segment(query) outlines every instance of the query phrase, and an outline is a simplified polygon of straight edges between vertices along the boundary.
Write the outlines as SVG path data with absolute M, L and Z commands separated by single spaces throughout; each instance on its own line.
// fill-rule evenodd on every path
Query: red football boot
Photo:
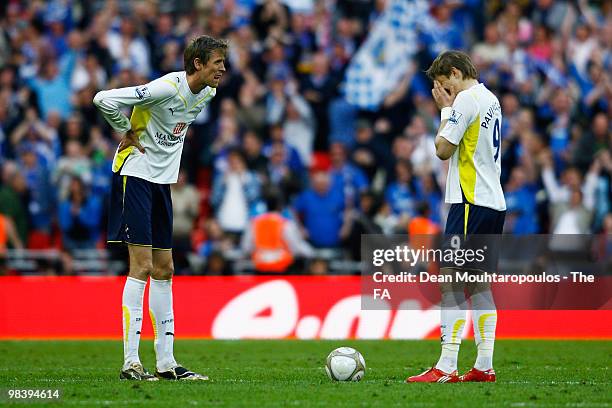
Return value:
M 483 371 L 473 368 L 466 373 L 460 376 L 459 379 L 460 382 L 496 382 L 496 375 L 494 369 L 490 369 Z
M 433 383 L 454 383 L 459 382 L 459 378 L 456 370 L 449 374 L 442 371 L 434 367 L 432 367 L 426 371 L 421 374 L 414 376 L 408 377 L 404 382 L 410 383 L 414 382 Z

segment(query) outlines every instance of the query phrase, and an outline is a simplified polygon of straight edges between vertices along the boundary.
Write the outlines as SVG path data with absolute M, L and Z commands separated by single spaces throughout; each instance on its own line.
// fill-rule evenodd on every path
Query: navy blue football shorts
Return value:
M 172 249 L 172 234 L 173 218 L 170 185 L 154 183 L 134 176 L 121 176 L 120 172 L 113 173 L 109 206 L 108 234 L 107 243 L 122 243 L 141 246 L 152 247 L 152 249 L 168 250 Z
M 452 204 L 448 215 L 442 247 L 444 249 L 453 248 L 460 257 L 452 263 L 442 263 L 441 267 L 492 272 L 497 271 L 501 239 L 505 219 L 506 211 L 498 211 L 493 209 L 464 202 Z
M 466 235 L 477 234 L 502 234 L 506 211 L 499 211 L 486 207 L 465 203 L 456 203 L 451 205 L 446 224 L 445 234 L 462 234 Z

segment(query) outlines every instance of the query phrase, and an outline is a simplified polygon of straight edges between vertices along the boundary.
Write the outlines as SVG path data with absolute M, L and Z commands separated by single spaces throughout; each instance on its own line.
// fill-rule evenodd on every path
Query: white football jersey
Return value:
M 501 135 L 500 131 L 502 118 L 501 106 L 496 96 L 481 83 L 458 93 L 453 104 L 451 115 L 440 135 L 453 144 L 458 146 L 451 158 L 448 172 L 445 202 L 450 203 L 463 203 L 462 191 L 468 203 L 502 211 L 506 209 L 506 204 L 500 180 L 501 168 Z
M 115 130 L 123 133 L 132 129 L 139 135 L 140 141 L 145 150 L 144 154 L 133 146 L 115 153 L 113 164 L 113 172 L 121 171 L 120 175 L 129 175 L 160 184 L 171 184 L 177 182 L 184 139 L 189 126 L 200 112 L 216 94 L 216 88 L 206 87 L 197 94 L 193 94 L 188 85 L 185 70 L 167 74 L 145 85 L 100 91 L 94 98 L 94 103 Z M 129 120 L 120 110 L 130 106 L 134 106 Z

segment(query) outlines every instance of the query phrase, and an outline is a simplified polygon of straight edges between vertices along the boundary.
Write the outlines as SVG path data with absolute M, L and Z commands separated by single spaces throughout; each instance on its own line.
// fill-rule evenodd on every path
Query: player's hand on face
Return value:
M 443 88 L 439 81 L 434 81 L 434 86 L 432 90 L 432 95 L 435 102 L 439 109 L 452 106 L 452 104 L 456 95 L 454 92 L 450 92 Z
M 122 138 L 119 144 L 119 152 L 131 146 L 136 147 L 141 153 L 145 154 L 145 149 L 141 144 L 137 135 L 133 130 L 128 130 Z

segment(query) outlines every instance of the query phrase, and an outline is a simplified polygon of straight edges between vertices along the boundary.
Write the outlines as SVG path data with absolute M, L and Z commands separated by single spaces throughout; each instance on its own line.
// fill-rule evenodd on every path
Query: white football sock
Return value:
M 156 280 L 151 278 L 151 282 L 149 294 L 149 309 L 154 330 L 155 338 L 154 344 L 157 361 L 157 369 L 160 371 L 165 371 L 177 365 L 173 355 L 174 329 L 174 321 L 172 291 L 172 280 Z
M 457 364 L 458 354 L 467 313 L 465 308 L 466 304 L 463 292 L 448 292 L 442 294 L 441 317 L 441 336 L 442 350 L 440 358 L 435 367 L 440 370 L 446 373 L 451 373 L 457 369 Z
M 138 348 L 142 326 L 143 312 L 143 300 L 146 282 L 128 276 L 124 287 L 122 299 L 123 321 L 124 357 L 124 369 L 128 367 L 132 363 L 140 363 Z
M 496 326 L 497 320 L 497 314 L 491 291 L 478 292 L 471 296 L 473 315 L 473 326 L 474 336 L 478 352 L 476 361 L 474 367 L 479 370 L 484 371 L 493 368 L 493 356 Z

